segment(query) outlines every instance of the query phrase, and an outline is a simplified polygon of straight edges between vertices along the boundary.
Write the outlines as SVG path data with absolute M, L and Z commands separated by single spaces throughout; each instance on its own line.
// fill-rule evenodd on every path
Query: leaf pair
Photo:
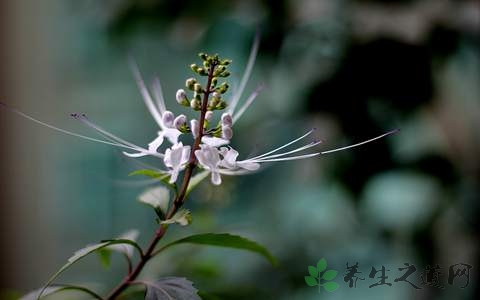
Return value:
M 21 298 L 21 300 L 28 300 L 39 299 L 44 296 L 65 290 L 78 290 L 89 294 L 97 299 L 103 299 L 94 292 L 82 287 L 70 286 L 50 286 L 56 278 L 60 276 L 64 271 L 83 258 L 90 254 L 106 248 L 110 250 L 119 251 L 127 255 L 131 255 L 133 249 L 137 249 L 141 256 L 143 255 L 140 247 L 136 242 L 126 239 L 118 239 L 100 242 L 102 243 L 91 245 L 77 251 L 69 258 L 67 263 L 49 279 L 43 288 L 32 292 Z M 209 233 L 204 234 L 192 235 L 170 243 L 164 246 L 154 253 L 157 254 L 175 245 L 184 244 L 194 244 L 215 246 L 239 249 L 250 251 L 264 256 L 271 264 L 276 265 L 276 259 L 269 253 L 267 249 L 255 242 L 240 236 L 223 233 L 219 234 Z M 147 286 L 147 295 L 153 296 L 163 294 L 165 296 L 157 299 L 189 299 L 195 300 L 199 299 L 195 292 L 196 297 L 178 298 L 174 297 L 168 298 L 167 294 L 170 296 L 176 293 L 192 294 L 192 284 L 185 279 L 181 278 L 169 277 L 154 283 L 139 281 L 137 283 Z M 128 233 L 132 236 L 137 233 L 132 231 Z M 156 299 L 158 298 L 145 298 L 148 299 Z
M 316 267 L 312 266 L 308 266 L 308 271 L 311 276 L 305 276 L 305 282 L 310 286 L 319 286 L 319 293 L 321 287 L 324 287 L 328 292 L 332 292 L 336 290 L 339 286 L 338 284 L 332 281 L 336 276 L 338 272 L 334 270 L 329 270 L 325 271 L 327 267 L 327 261 L 323 258 L 319 260 Z M 323 284 L 322 285 L 321 280 L 328 281 Z

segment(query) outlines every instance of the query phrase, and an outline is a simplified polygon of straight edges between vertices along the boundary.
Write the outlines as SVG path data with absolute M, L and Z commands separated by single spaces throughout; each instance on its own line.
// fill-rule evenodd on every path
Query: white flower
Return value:
M 203 137 L 202 142 L 201 149 L 194 152 L 201 166 L 206 169 L 212 172 L 212 183 L 217 185 L 221 183 L 221 179 L 220 174 L 229 175 L 243 175 L 257 171 L 262 163 L 286 161 L 304 159 L 348 149 L 362 145 L 384 137 L 396 132 L 397 130 L 391 131 L 371 139 L 355 144 L 330 150 L 296 155 L 296 153 L 302 152 L 318 145 L 323 141 L 314 141 L 304 145 L 285 152 L 280 151 L 299 142 L 313 133 L 315 130 L 314 128 L 305 134 L 281 146 L 263 154 L 243 160 L 237 160 L 239 153 L 231 147 L 222 147 L 227 144 L 218 141 L 228 142 L 228 141 L 212 137 Z M 219 150 L 215 147 L 220 147 L 220 150 Z
M 214 185 L 220 185 L 221 183 L 220 171 L 219 167 L 220 163 L 220 157 L 218 149 L 205 144 L 201 144 L 201 149 L 195 151 L 195 155 L 198 161 L 201 165 L 203 167 L 211 172 L 211 180 Z
M 144 82 L 136 64 L 132 62 L 132 69 L 139 89 L 142 95 L 145 104 L 150 113 L 161 129 L 158 133 L 158 137 L 153 140 L 148 146 L 148 151 L 140 151 L 137 153 L 132 153 L 122 152 L 126 155 L 132 157 L 140 157 L 148 155 L 154 155 L 162 144 L 165 137 L 170 143 L 174 144 L 178 143 L 178 138 L 182 133 L 173 125 L 175 118 L 174 114 L 166 109 L 162 90 L 159 79 L 157 77 L 154 81 L 152 87 L 154 97 L 152 97 Z M 154 103 L 153 98 L 154 98 L 156 103 Z
M 176 182 L 179 172 L 184 169 L 189 160 L 190 152 L 190 146 L 185 146 L 180 142 L 174 145 L 170 148 L 167 149 L 165 153 L 164 160 L 165 165 L 169 168 L 169 172 L 171 176 L 169 182 L 172 183 Z

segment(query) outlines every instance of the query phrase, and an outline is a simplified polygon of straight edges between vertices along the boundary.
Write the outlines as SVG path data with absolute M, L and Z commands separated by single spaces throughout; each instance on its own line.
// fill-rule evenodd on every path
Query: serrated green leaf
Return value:
M 210 172 L 208 171 L 201 171 L 192 177 L 189 183 L 186 193 L 187 196 L 194 188 L 206 178 L 207 178 Z
M 313 277 L 318 278 L 319 272 L 318 274 L 318 270 L 314 267 L 312 266 L 308 266 L 308 270 L 309 274 Z
M 176 223 L 182 226 L 186 226 L 192 223 L 192 216 L 190 211 L 186 209 L 180 209 L 172 218 L 164 221 L 161 221 L 160 224 L 172 224 Z
M 153 282 L 141 281 L 147 288 L 145 300 L 175 299 L 176 300 L 201 300 L 197 293 L 198 291 L 194 286 L 193 288 L 193 283 L 185 278 L 177 277 L 165 277 Z
M 263 256 L 273 265 L 277 265 L 277 261 L 269 252 L 266 248 L 253 241 L 240 236 L 226 233 L 214 234 L 216 233 L 208 233 L 204 234 L 201 234 L 189 236 L 185 238 L 172 242 L 164 246 L 158 251 L 155 253 L 158 253 L 172 246 L 186 243 L 206 245 L 223 247 L 241 249 L 257 253 Z
M 339 286 L 337 283 L 330 281 L 332 282 L 328 282 L 323 285 L 323 286 L 328 292 L 332 292 L 336 290 Z
M 311 287 L 319 285 L 318 284 L 317 279 L 311 276 L 306 276 L 304 277 L 305 279 L 305 283 L 306 281 L 307 285 L 311 286 Z
M 98 299 L 102 300 L 103 298 L 92 291 L 86 288 L 77 286 L 67 285 L 59 285 L 57 286 L 51 286 L 42 290 L 43 289 L 38 289 L 30 292 L 19 299 L 20 300 L 35 300 L 40 298 L 40 296 L 45 297 L 62 291 L 73 290 L 81 291 L 88 294 L 94 298 L 94 299 Z
M 334 270 L 330 270 L 326 271 L 322 276 L 322 279 L 327 280 L 331 280 L 335 278 L 338 272 Z
M 317 264 L 317 269 L 319 273 L 323 272 L 326 268 L 327 267 L 327 263 L 325 259 L 323 257 Z
M 170 193 L 168 189 L 162 186 L 151 188 L 143 192 L 138 198 L 139 201 L 154 208 L 155 210 L 159 210 L 164 216 L 167 213 L 169 205 L 170 199 Z
M 38 294 L 37 299 L 39 299 L 52 282 L 67 269 L 75 263 L 84 257 L 94 252 L 110 245 L 119 244 L 129 244 L 133 246 L 138 249 L 141 254 L 141 250 L 142 251 L 139 245 L 132 241 L 128 240 L 123 240 L 118 239 L 114 240 L 101 241 L 101 243 L 90 245 L 75 252 L 74 255 L 69 258 L 67 263 L 60 268 L 46 283 L 40 290 Z

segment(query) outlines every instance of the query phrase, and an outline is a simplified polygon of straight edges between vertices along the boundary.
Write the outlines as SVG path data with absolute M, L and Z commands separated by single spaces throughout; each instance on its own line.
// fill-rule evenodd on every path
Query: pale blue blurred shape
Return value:
M 368 182 L 363 193 L 362 210 L 367 218 L 373 223 L 394 230 L 410 230 L 417 226 L 421 225 L 429 219 L 441 201 L 440 187 L 437 181 L 432 178 L 411 172 L 396 171 L 383 174 L 373 178 Z
M 312 234 L 316 235 L 329 234 L 333 232 L 338 236 L 348 234 L 350 231 L 355 217 L 355 213 L 348 194 L 342 186 L 333 184 L 326 184 L 322 185 L 313 183 L 309 184 L 301 184 L 300 182 L 290 185 L 278 185 L 278 197 L 276 200 L 277 214 L 280 216 L 286 216 L 278 226 L 284 227 L 285 231 L 294 238 L 302 239 L 306 235 Z M 301 233 L 298 232 L 300 227 Z

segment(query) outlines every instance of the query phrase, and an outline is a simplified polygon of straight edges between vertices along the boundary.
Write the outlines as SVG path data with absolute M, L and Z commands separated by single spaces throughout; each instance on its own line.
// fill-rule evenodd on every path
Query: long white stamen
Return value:
M 155 153 L 120 138 L 110 133 L 92 122 L 84 114 L 78 115 L 80 114 L 72 114 L 73 117 L 81 122 L 86 125 L 94 129 L 102 136 L 114 142 L 118 142 L 120 144 L 124 147 L 135 151 L 140 152 L 136 154 L 131 154 L 124 152 L 127 156 L 134 157 L 141 157 L 139 156 L 141 152 L 142 153 L 147 153 L 150 155 L 162 158 L 165 156 L 160 153 Z
M 143 80 L 140 72 L 138 67 L 135 62 L 132 60 L 130 62 L 133 73 L 144 102 L 147 107 L 147 108 L 154 119 L 161 128 L 163 128 L 162 117 L 162 116 L 157 108 L 156 108 L 151 96 Z
M 320 155 L 322 153 L 314 153 L 310 154 L 307 154 L 298 156 L 286 157 L 282 158 L 264 159 L 249 160 L 241 161 L 239 162 L 263 163 L 266 162 L 289 161 L 292 160 L 297 160 L 301 159 L 308 158 Z
M 291 145 L 303 139 L 313 133 L 316 129 L 314 129 L 316 128 L 312 129 L 302 136 L 290 142 L 279 147 L 261 155 L 249 159 L 247 160 L 252 160 L 259 159 L 274 153 Z
M 125 145 L 138 149 L 140 149 L 140 147 L 134 144 L 120 138 L 110 133 L 97 125 L 89 120 L 86 116 L 85 114 L 72 114 L 72 118 L 73 117 L 86 125 L 94 129 L 103 135 L 111 139 L 112 140 Z
M 272 155 L 263 157 L 262 159 L 268 159 L 285 156 L 288 155 L 306 150 L 307 149 L 314 147 L 322 143 L 322 141 L 316 141 L 303 146 L 296 149 L 292 150 L 288 152 Z
M 320 154 L 326 154 L 340 151 L 348 149 L 362 145 L 376 140 L 387 136 L 395 133 L 399 131 L 399 129 L 395 129 L 395 130 L 390 131 L 374 138 L 368 140 L 355 144 L 343 147 L 325 151 L 320 152 Z
M 242 169 L 237 170 L 223 169 L 219 168 L 221 169 L 218 169 L 219 173 L 225 175 L 242 175 L 251 174 L 256 171 L 254 171 Z
M 260 42 L 260 36 L 259 32 L 257 32 L 251 50 L 247 65 L 243 76 L 240 85 L 238 89 L 234 95 L 230 104 L 229 112 L 233 115 L 235 109 L 249 79 L 255 62 Z
M 154 97 L 157 104 L 157 106 L 161 115 L 163 115 L 165 113 L 166 109 L 165 102 L 163 94 L 163 92 L 160 81 L 158 77 L 155 77 L 152 84 L 152 88 Z
M 9 106 L 4 103 L 0 102 L 0 105 L 13 112 L 33 122 L 64 134 L 76 137 L 94 142 L 96 142 L 109 145 L 137 151 L 138 149 L 137 148 L 133 148 L 129 146 L 121 144 L 116 142 L 112 142 L 98 139 L 68 131 L 57 127 L 41 121 L 18 110 Z
M 249 97 L 246 101 L 242 106 L 238 112 L 234 115 L 233 119 L 233 123 L 235 123 L 243 114 L 253 102 L 261 91 L 264 89 L 264 85 L 262 84 L 256 88 L 256 89 Z

